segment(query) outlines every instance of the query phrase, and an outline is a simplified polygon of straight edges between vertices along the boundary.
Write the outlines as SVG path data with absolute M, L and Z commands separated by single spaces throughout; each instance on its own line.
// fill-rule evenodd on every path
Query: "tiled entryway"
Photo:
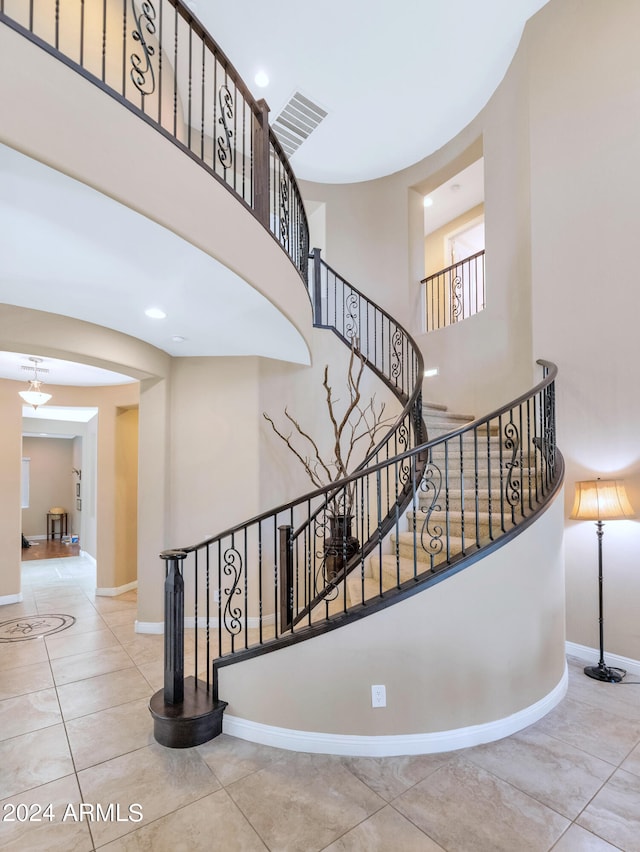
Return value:
M 604 852 L 611 849 L 640 852 L 640 684 L 600 684 L 583 676 L 581 660 L 569 659 L 570 686 L 567 698 L 538 724 L 496 743 L 447 754 L 392 758 L 351 758 L 292 753 L 223 736 L 203 746 L 185 750 L 168 750 L 154 743 L 147 701 L 162 684 L 163 638 L 134 634 L 135 592 L 115 598 L 95 598 L 92 565 L 80 557 L 23 563 L 23 603 L 0 608 L 0 623 L 19 616 L 61 613 L 76 617 L 72 627 L 42 638 L 0 644 L 0 848 L 32 852 L 36 850 L 147 850 L 172 852 L 206 850 L 284 850 L 348 852 L 527 852 Z M 94 807 L 81 820 L 80 801 Z M 193 638 L 187 638 L 187 653 L 193 653 Z

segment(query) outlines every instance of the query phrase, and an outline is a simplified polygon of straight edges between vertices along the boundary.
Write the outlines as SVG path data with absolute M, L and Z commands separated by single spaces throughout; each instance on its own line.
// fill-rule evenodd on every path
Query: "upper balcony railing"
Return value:
M 426 317 L 426 332 L 452 325 L 485 309 L 485 251 L 483 250 L 422 280 L 424 287 L 424 297 Z
M 264 100 L 256 101 L 224 53 L 181 0 L 0 0 L 0 20 L 84 75 L 144 119 L 192 157 L 249 208 L 257 219 L 268 228 L 294 263 L 303 280 L 307 282 L 308 227 L 302 199 L 286 156 L 268 125 L 268 108 Z

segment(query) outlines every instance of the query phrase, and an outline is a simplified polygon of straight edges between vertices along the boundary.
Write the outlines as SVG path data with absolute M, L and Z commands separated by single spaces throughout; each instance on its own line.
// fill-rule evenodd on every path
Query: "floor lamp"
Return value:
M 578 520 L 592 520 L 596 522 L 598 541 L 599 595 L 599 628 L 600 658 L 597 666 L 588 666 L 583 670 L 587 676 L 601 681 L 612 682 L 620 682 L 626 674 L 625 670 L 606 666 L 604 660 L 603 623 L 603 571 L 602 544 L 604 521 L 627 519 L 635 517 L 634 511 L 628 499 L 623 480 L 603 480 L 599 479 L 577 482 L 573 509 L 570 518 Z

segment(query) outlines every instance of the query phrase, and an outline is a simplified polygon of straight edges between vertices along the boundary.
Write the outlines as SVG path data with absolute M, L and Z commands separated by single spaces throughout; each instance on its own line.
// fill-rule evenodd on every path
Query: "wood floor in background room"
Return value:
M 43 559 L 65 558 L 79 556 L 80 552 L 80 544 L 66 544 L 57 539 L 54 540 L 41 540 L 31 541 L 31 546 L 28 548 L 23 548 L 21 557 L 22 561 L 27 561 Z

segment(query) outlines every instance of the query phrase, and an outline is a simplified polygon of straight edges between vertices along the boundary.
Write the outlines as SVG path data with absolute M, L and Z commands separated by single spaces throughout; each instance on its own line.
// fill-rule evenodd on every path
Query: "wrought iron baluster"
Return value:
M 223 170 L 224 181 L 228 182 L 227 171 L 233 167 L 233 151 L 232 147 L 233 131 L 228 123 L 233 120 L 234 113 L 233 100 L 231 93 L 227 86 L 226 76 L 225 83 L 221 85 L 218 91 L 218 99 L 220 110 L 220 114 L 218 121 L 222 129 L 216 138 L 217 148 L 217 158 Z
M 158 20 L 158 35 L 157 39 L 158 47 L 158 124 L 162 126 L 162 111 L 163 65 L 163 51 L 162 47 L 163 41 L 163 14 L 164 0 L 160 0 Z
M 154 93 L 156 84 L 152 58 L 155 54 L 155 46 L 147 41 L 147 36 L 152 37 L 156 34 L 156 12 L 152 0 L 146 0 L 141 4 L 140 11 L 136 10 L 135 0 L 131 0 L 133 18 L 135 23 L 135 27 L 132 32 L 132 39 L 139 44 L 144 57 L 133 51 L 130 57 L 131 68 L 130 77 L 135 87 L 141 93 L 141 108 L 144 113 L 145 96 Z M 105 77 L 106 25 L 106 0 L 105 1 L 105 26 L 103 32 L 103 82 Z
M 194 553 L 194 676 L 197 680 L 198 672 L 198 630 L 199 626 L 198 617 L 198 585 L 199 563 L 199 552 L 197 549 Z
M 210 603 L 210 594 L 211 590 L 210 583 L 210 545 L 207 545 L 205 552 L 205 577 L 206 599 L 206 615 L 205 636 L 206 658 L 206 687 L 208 692 L 211 686 L 210 679 L 210 664 L 212 659 L 210 637 L 211 610 Z
M 464 444 L 463 435 L 460 433 L 459 440 L 460 464 L 460 495 L 460 516 L 461 538 L 461 545 L 462 553 L 465 554 L 465 517 L 464 494 L 462 489 L 462 485 L 464 478 Z
M 101 78 L 103 82 L 106 82 L 106 45 L 107 23 L 107 0 L 103 0 L 102 36 L 102 63 Z
M 248 648 L 249 622 L 248 587 L 248 572 L 245 567 L 248 565 L 248 557 L 249 553 L 248 548 L 248 529 L 245 525 L 243 532 L 243 548 L 245 569 L 243 575 L 244 607 L 244 624 L 245 648 Z
M 511 453 L 511 458 L 506 461 L 505 466 L 507 471 L 504 498 L 511 511 L 511 521 L 515 525 L 515 509 L 520 504 L 521 498 L 520 465 L 519 457 L 520 443 L 520 437 L 517 426 L 513 421 L 513 408 L 509 413 L 509 421 L 505 424 L 503 440 L 504 448 Z M 503 531 L 505 531 L 504 522 L 504 511 L 503 514 Z
M 222 542 L 220 538 L 218 541 L 217 566 L 217 592 L 218 602 L 217 611 L 218 633 L 218 655 L 221 656 L 223 652 L 222 630 L 223 628 L 223 603 L 222 599 L 223 595 L 222 590 Z
M 264 616 L 263 607 L 263 554 L 262 531 L 262 521 L 259 521 L 257 526 L 258 546 L 257 562 L 258 568 L 257 574 L 258 592 L 258 620 L 259 644 L 263 645 L 263 620 Z
M 121 92 L 122 96 L 126 98 L 126 81 L 127 77 L 126 72 L 127 60 L 126 62 L 127 46 L 127 36 L 128 32 L 127 27 L 127 0 L 122 0 L 123 4 L 122 45 Z
M 201 111 L 200 130 L 200 157 L 204 163 L 205 160 L 205 151 L 204 147 L 205 131 L 205 115 L 206 93 L 206 59 L 205 40 L 203 35 L 201 38 L 202 49 L 201 62 L 201 100 L 200 107 Z
M 187 112 L 187 146 L 191 151 L 192 121 L 192 95 L 193 53 L 192 43 L 193 31 L 191 26 L 189 26 L 188 53 L 188 64 L 189 68 L 188 75 L 188 94 L 187 101 L 188 105 Z

